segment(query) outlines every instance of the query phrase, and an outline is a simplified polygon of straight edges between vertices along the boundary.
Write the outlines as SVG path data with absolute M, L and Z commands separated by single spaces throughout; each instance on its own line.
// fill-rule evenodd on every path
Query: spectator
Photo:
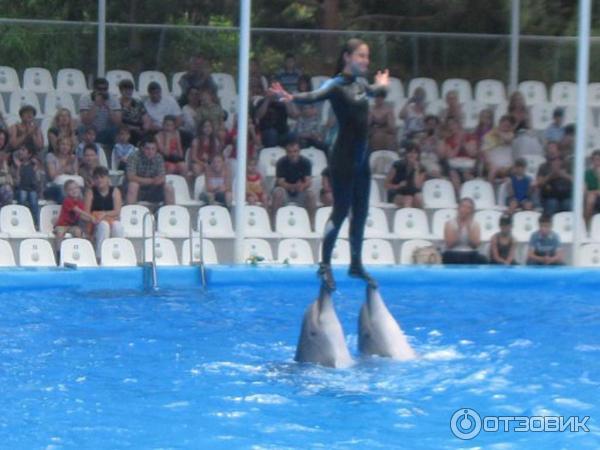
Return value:
M 550 161 L 548 175 L 538 176 L 538 183 L 544 214 L 551 216 L 558 212 L 571 210 L 572 180 L 571 175 L 566 172 L 564 168 L 564 164 L 561 158 L 554 158 Z
M 96 221 L 92 215 L 85 211 L 84 203 L 81 197 L 81 190 L 78 184 L 73 180 L 69 180 L 64 183 L 64 191 L 66 195 L 54 228 L 55 240 L 55 247 L 58 254 L 62 241 L 67 233 L 71 234 L 74 238 L 81 238 L 83 235 L 83 221 L 95 223 Z
M 170 115 L 174 116 L 176 121 L 176 126 L 178 129 L 181 125 L 182 121 L 181 109 L 177 102 L 169 95 L 162 96 L 162 87 L 156 82 L 151 82 L 148 86 L 148 97 L 143 104 L 150 119 L 148 131 L 157 132 L 161 130 L 165 116 Z
M 212 159 L 206 170 L 206 190 L 201 194 L 200 199 L 204 202 L 210 204 L 216 204 L 224 206 L 228 208 L 231 206 L 232 198 L 232 188 L 231 175 L 222 155 L 216 154 Z
M 393 203 L 399 208 L 408 207 L 422 208 L 423 202 L 421 191 L 425 178 L 425 173 L 419 161 L 419 149 L 417 144 L 411 142 L 406 147 L 404 160 L 395 161 L 385 180 L 385 188 L 388 192 L 388 202 Z
M 238 130 L 237 123 L 237 118 L 234 118 L 234 126 L 226 133 L 223 151 L 224 158 L 237 159 L 237 134 Z M 256 132 L 256 129 L 250 117 L 248 117 L 247 134 L 247 158 L 251 159 L 255 157 L 257 151 L 261 146 L 260 138 Z
M 201 104 L 200 90 L 194 87 L 193 87 L 188 90 L 187 103 L 182 109 L 182 129 L 186 131 L 191 136 L 195 137 L 197 132 L 200 119 L 199 116 L 199 112 Z
M 166 174 L 177 174 L 187 176 L 187 170 L 180 136 L 179 132 L 176 128 L 176 120 L 174 116 L 166 115 L 163 124 L 163 129 L 155 135 L 155 141 L 157 145 L 159 153 L 164 157 Z
M 526 174 L 527 162 L 523 159 L 518 159 L 515 163 L 508 185 L 508 201 L 509 211 L 512 215 L 517 209 L 529 210 L 533 210 L 533 185 L 531 177 Z
M 564 135 L 562 139 L 559 144 L 560 153 L 565 163 L 565 167 L 569 168 L 569 172 L 573 164 L 574 158 L 574 152 L 575 136 L 576 130 L 575 125 L 569 124 L 564 127 Z
M 58 137 L 56 151 L 53 153 L 47 153 L 46 158 L 46 171 L 48 180 L 52 183 L 44 192 L 44 197 L 57 203 L 61 204 L 64 198 L 63 183 L 59 184 L 56 183 L 57 178 L 62 175 L 77 175 L 79 169 L 78 160 L 75 154 L 71 139 L 68 137 Z
M 585 172 L 585 183 L 586 187 L 585 204 L 586 204 L 585 211 L 585 216 L 587 220 L 590 220 L 595 213 L 600 209 L 600 150 L 595 150 L 591 156 L 591 163 L 592 167 Z
M 290 53 L 285 55 L 284 65 L 282 69 L 276 73 L 276 80 L 281 83 L 284 89 L 288 92 L 293 93 L 297 92 L 298 80 L 302 74 L 301 70 L 296 66 L 296 59 L 294 55 Z
M 168 183 L 166 183 L 164 161 L 162 156 L 158 152 L 156 143 L 152 140 L 148 139 L 142 142 L 141 148 L 129 157 L 127 167 L 127 204 L 134 204 L 141 201 L 156 203 L 174 204 L 174 192 L 172 186 Z
M 277 210 L 281 207 L 290 203 L 306 208 L 312 222 L 316 206 L 316 199 L 311 187 L 311 179 L 312 167 L 309 159 L 300 155 L 300 147 L 297 138 L 289 136 L 285 145 L 286 151 L 286 155 L 278 160 L 276 166 L 276 184 L 272 196 L 272 218 L 274 224 Z
M 469 198 L 463 198 L 459 203 L 458 207 L 457 218 L 449 220 L 445 225 L 444 230 L 444 238 L 446 249 L 442 256 L 443 264 L 483 264 L 487 262 L 485 257 L 478 253 L 477 249 L 481 243 L 480 228 L 479 224 L 474 221 L 474 214 L 475 206 L 473 200 Z
M 282 144 L 289 132 L 288 123 L 288 109 L 291 102 L 287 103 L 280 102 L 274 93 L 268 92 L 266 96 L 261 100 L 257 104 L 254 115 L 260 132 L 262 142 L 265 147 L 273 147 Z
M 453 118 L 457 120 L 460 125 L 463 125 L 465 120 L 465 115 L 461 105 L 459 101 L 458 92 L 453 90 L 447 92 L 445 98 L 446 106 L 442 110 L 440 114 L 440 118 L 442 123 L 446 123 L 448 118 Z
M 258 99 L 263 97 L 268 87 L 268 83 L 266 78 L 263 74 L 259 62 L 255 57 L 250 60 L 249 77 L 249 90 L 251 99 L 253 102 Z
M 333 206 L 333 192 L 331 183 L 330 170 L 328 166 L 322 170 L 321 174 L 322 180 L 320 194 L 320 200 L 323 206 Z
M 389 104 L 385 102 L 386 94 L 385 90 L 375 92 L 374 105 L 369 110 L 369 144 L 371 150 L 397 150 L 397 145 L 396 138 L 397 132 L 393 107 Z
M 546 130 L 544 135 L 546 142 L 561 142 L 564 136 L 565 132 L 563 124 L 564 113 L 564 109 L 558 106 L 553 112 L 553 121 Z
M 539 230 L 533 233 L 530 239 L 527 260 L 527 265 L 560 265 L 564 263 L 564 256 L 560 246 L 560 240 L 558 235 L 551 230 L 551 219 L 549 215 L 543 214 L 539 219 Z
M 530 129 L 530 115 L 525 100 L 525 98 L 521 92 L 516 91 L 511 94 L 509 101 L 508 110 L 508 115 L 512 118 L 513 130 L 517 132 L 524 129 Z
M 65 108 L 60 108 L 55 115 L 52 124 L 47 133 L 49 145 L 48 148 L 50 152 L 54 152 L 58 147 L 58 138 L 65 138 L 70 139 L 74 149 L 78 145 L 78 141 L 75 122 L 73 119 L 69 110 Z
M 79 105 L 81 121 L 84 127 L 88 127 L 93 126 L 97 133 L 97 138 L 98 142 L 112 147 L 117 130 L 121 123 L 122 119 L 121 106 L 115 95 L 108 94 L 109 84 L 105 78 L 98 78 L 94 80 L 93 91 L 89 94 L 83 94 L 79 101 Z
M 512 265 L 516 264 L 515 256 L 516 252 L 516 242 L 511 233 L 512 229 L 512 222 L 511 217 L 507 215 L 503 215 L 499 221 L 500 231 L 492 236 L 490 247 L 490 264 L 508 265 Z
M 93 172 L 96 168 L 100 166 L 99 161 L 97 150 L 93 144 L 85 144 L 83 150 L 83 156 L 79 165 L 79 174 L 84 180 L 84 184 L 86 189 L 90 189 L 93 184 Z
M 198 136 L 193 140 L 191 148 L 190 168 L 195 177 L 204 174 L 207 166 L 216 154 L 221 154 L 221 144 L 217 137 L 217 136 L 210 120 L 205 120 L 201 125 L 199 129 Z
M 304 105 L 298 105 L 299 112 L 294 129 L 294 133 L 298 136 L 300 146 L 303 148 L 310 147 L 314 147 L 323 150 L 327 149 L 324 139 L 323 127 L 321 125 L 321 117 L 319 107 L 315 104 L 308 104 Z
M 445 137 L 441 147 L 441 162 L 450 178 L 457 192 L 460 192 L 460 185 L 466 180 L 474 178 L 478 156 L 477 145 L 473 137 L 464 132 L 460 121 L 453 116 L 448 116 L 445 123 Z
M 477 145 L 477 149 L 481 150 L 484 138 L 486 134 L 493 130 L 494 126 L 494 113 L 492 109 L 487 108 L 480 111 L 479 116 L 479 120 L 478 124 L 473 132 Z
M 426 172 L 428 177 L 435 178 L 441 177 L 442 173 L 442 169 L 440 163 L 440 158 L 443 154 L 443 143 L 440 137 L 440 123 L 438 117 L 434 115 L 430 115 L 425 117 L 425 128 L 423 133 L 419 133 L 415 138 L 419 144 L 421 151 L 421 158 L 420 160 Z
M 414 92 L 412 97 L 408 99 L 398 115 L 404 122 L 404 139 L 410 139 L 414 138 L 415 133 L 419 133 L 425 130 L 426 110 L 426 93 L 423 88 L 419 87 Z
M 130 130 L 128 126 L 122 125 L 117 134 L 116 141 L 115 145 L 112 150 L 114 158 L 117 162 L 117 170 L 126 171 L 127 160 L 137 149 L 134 145 L 130 143 Z
M 9 131 L 10 138 L 9 142 L 12 149 L 20 149 L 22 146 L 26 146 L 33 151 L 35 155 L 43 148 L 44 144 L 43 135 L 39 127 L 34 120 L 37 113 L 36 109 L 30 105 L 25 105 L 20 108 L 19 113 L 22 122 L 10 126 Z
M 190 88 L 202 89 L 207 88 L 213 93 L 217 94 L 217 86 L 212 78 L 209 65 L 203 55 L 198 53 L 190 57 L 189 62 L 189 70 L 180 78 L 179 83 L 182 93 L 181 104 L 187 104 L 187 96 Z
M 124 231 L 119 219 L 122 203 L 122 199 L 120 190 L 111 186 L 108 169 L 104 167 L 96 167 L 93 172 L 93 184 L 91 188 L 86 191 L 84 198 L 84 210 L 95 220 L 91 223 L 95 225 L 96 254 L 100 256 L 101 252 L 102 243 L 106 238 L 113 237 L 124 237 Z
M 198 109 L 198 120 L 200 124 L 206 120 L 210 120 L 215 131 L 217 131 L 224 127 L 224 123 L 225 115 L 216 95 L 207 89 L 202 89 L 199 91 L 200 99 L 200 105 Z
M 145 131 L 151 129 L 151 122 L 144 105 L 140 100 L 133 98 L 134 86 L 133 82 L 128 79 L 124 79 L 119 82 L 119 88 L 121 96 L 119 100 L 122 113 L 122 124 L 128 128 L 130 132 L 131 141 L 135 146 L 142 138 Z
M 508 174 L 509 168 L 513 165 L 512 144 L 514 137 L 514 119 L 510 116 L 506 115 L 501 117 L 499 125 L 484 135 L 482 147 L 483 157 L 487 171 L 489 181 L 493 182 L 498 178 L 506 178 Z
M 11 169 L 9 165 L 10 155 L 8 151 L 8 144 L 9 136 L 5 129 L 0 129 L 0 207 L 11 204 L 14 198 L 14 181 L 11 173 Z
M 100 157 L 100 154 L 105 152 L 102 147 L 96 140 L 96 129 L 92 126 L 88 126 L 84 131 L 82 137 L 82 141 L 78 145 L 76 149 L 76 155 L 79 160 L 83 159 L 84 148 L 89 145 L 95 147 L 97 156 Z
M 34 154 L 34 150 L 30 147 L 23 145 L 13 153 L 13 161 L 14 165 L 13 178 L 15 182 L 15 188 L 18 204 L 26 206 L 30 209 L 34 221 L 37 226 L 39 214 L 39 208 L 38 203 L 40 188 L 41 188 L 39 163 Z
M 247 191 L 246 201 L 251 205 L 259 205 L 268 206 L 268 201 L 262 176 L 258 170 L 258 160 L 255 158 L 251 158 L 248 163 L 246 177 L 246 193 Z

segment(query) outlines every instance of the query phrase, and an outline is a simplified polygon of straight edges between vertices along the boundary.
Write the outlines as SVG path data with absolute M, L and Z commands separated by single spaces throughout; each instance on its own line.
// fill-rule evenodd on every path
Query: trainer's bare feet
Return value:
M 369 287 L 374 288 L 378 287 L 377 281 L 365 270 L 363 264 L 351 264 L 349 268 L 348 275 L 352 277 L 359 278 L 365 280 L 369 286 Z
M 336 284 L 332 273 L 331 264 L 320 263 L 317 273 L 323 285 L 328 291 L 332 292 L 336 290 Z

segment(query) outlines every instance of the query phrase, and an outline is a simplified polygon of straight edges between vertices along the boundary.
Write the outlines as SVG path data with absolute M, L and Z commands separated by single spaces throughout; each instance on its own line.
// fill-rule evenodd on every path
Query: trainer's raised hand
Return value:
M 293 100 L 293 95 L 289 93 L 283 88 L 279 82 L 273 82 L 268 90 L 268 92 L 272 95 L 276 96 L 279 100 L 285 102 L 289 102 Z
M 389 71 L 390 70 L 386 69 L 383 71 L 378 71 L 375 75 L 375 84 L 379 86 L 388 86 L 389 82 Z

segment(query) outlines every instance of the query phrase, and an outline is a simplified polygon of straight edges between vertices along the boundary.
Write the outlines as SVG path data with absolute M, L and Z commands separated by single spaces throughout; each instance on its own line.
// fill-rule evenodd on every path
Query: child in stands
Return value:
M 64 185 L 64 191 L 66 196 L 61 207 L 60 213 L 54 229 L 55 237 L 55 247 L 58 254 L 60 245 L 66 234 L 69 233 L 74 237 L 79 238 L 83 236 L 82 225 L 82 221 L 86 221 L 97 225 L 98 221 L 92 215 L 85 211 L 85 206 L 81 194 L 81 190 L 78 184 L 73 180 L 67 180 Z

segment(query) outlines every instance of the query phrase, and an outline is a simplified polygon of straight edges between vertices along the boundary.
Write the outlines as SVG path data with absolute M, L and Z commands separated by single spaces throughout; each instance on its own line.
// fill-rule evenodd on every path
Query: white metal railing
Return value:
M 151 287 L 154 291 L 158 289 L 156 263 L 156 250 L 155 246 L 156 236 L 156 223 L 154 215 L 150 212 L 146 212 L 143 217 L 142 222 L 142 234 L 143 238 L 142 255 L 142 264 L 144 268 L 144 280 L 147 281 L 147 271 L 150 267 L 151 281 Z M 150 263 L 146 263 L 146 241 L 147 237 L 146 232 L 146 219 L 148 216 L 151 220 L 151 238 L 152 258 Z

